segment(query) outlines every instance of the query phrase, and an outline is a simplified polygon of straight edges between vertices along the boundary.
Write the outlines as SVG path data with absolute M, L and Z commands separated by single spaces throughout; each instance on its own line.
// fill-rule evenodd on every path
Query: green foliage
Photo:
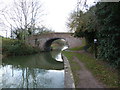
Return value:
M 26 55 L 30 54 L 37 53 L 39 49 L 35 48 L 25 44 L 25 42 L 23 41 L 18 40 L 8 39 L 3 38 L 2 41 L 2 50 L 3 54 L 12 55 Z
M 51 45 L 52 50 L 63 50 L 61 49 L 65 46 L 68 46 L 67 42 L 63 39 L 60 39 L 53 41 Z
M 85 67 L 90 70 L 95 77 L 101 82 L 107 86 L 107 88 L 118 88 L 120 85 L 119 83 L 118 85 L 119 80 L 118 79 L 118 74 L 116 70 L 115 72 L 115 70 L 110 67 L 112 66 L 110 66 L 106 63 L 105 62 L 96 60 L 95 58 L 90 55 L 89 55 L 86 53 L 77 53 L 64 51 L 63 53 L 68 59 L 70 63 L 72 70 L 75 81 L 75 85 L 77 85 L 79 83 L 78 79 L 79 81 L 79 76 L 76 75 L 78 75 L 77 73 L 79 69 L 80 71 L 80 67 L 81 68 L 79 64 L 77 63 L 74 64 L 75 61 L 73 60 L 73 56 L 77 57 L 80 61 L 84 63 Z
M 17 29 L 13 30 L 13 34 L 16 39 L 21 40 L 25 40 L 26 37 L 31 35 L 42 34 L 47 33 L 54 32 L 54 31 L 43 26 L 41 27 L 32 27 L 34 28 L 30 27 L 26 29 L 22 28 L 15 28 Z M 13 37 L 12 35 L 11 37 Z
M 75 36 L 78 37 L 85 37 L 87 46 L 90 46 L 93 51 L 94 49 L 94 39 L 95 37 L 98 41 L 98 54 L 99 58 L 105 60 L 115 67 L 118 67 L 120 63 L 120 41 L 119 43 L 120 37 L 120 5 L 120 1 L 119 3 L 107 2 L 106 3 L 100 2 L 101 3 L 97 3 L 96 6 L 91 7 L 86 13 L 81 13 L 81 11 L 79 11 L 79 14 L 75 16 L 73 13 L 74 18 L 72 17 L 71 18 L 72 21 L 68 23 L 70 28 L 75 30 Z M 73 21 L 75 22 L 76 25 L 73 25 Z M 71 24 L 72 27 L 70 27 Z
M 89 11 L 88 11 L 84 13 L 81 11 L 80 10 L 77 15 L 77 12 L 72 13 L 71 17 L 70 15 L 71 22 L 69 19 L 68 27 L 73 30 L 75 30 L 75 35 L 74 33 L 75 37 L 85 37 L 87 46 L 91 46 L 93 43 L 95 37 L 96 39 L 96 32 L 98 24 L 96 20 L 95 13 L 96 7 L 94 6 L 90 8 Z
M 24 40 L 26 35 L 26 30 L 25 30 L 21 28 L 17 28 L 17 29 L 13 31 L 13 33 L 16 37 L 18 40 Z M 13 37 L 13 36 L 12 35 L 12 37 Z
M 52 45 L 54 43 L 59 45 L 62 46 L 67 45 L 67 42 L 63 39 L 59 39 L 54 41 L 53 40 Z
M 98 56 L 99 54 L 99 58 L 103 59 L 109 62 L 114 66 L 118 67 L 120 62 L 120 41 L 119 43 L 120 35 L 120 23 L 119 25 L 120 19 L 120 3 L 99 3 L 95 6 L 97 6 L 96 14 L 98 19 L 98 23 L 99 22 L 101 26 L 98 30 L 97 34 L 99 41 L 98 49 L 99 53 Z
M 36 33 L 34 34 L 42 34 L 54 32 L 53 30 L 43 26 L 41 27 L 39 27 L 35 29 L 35 31 Z

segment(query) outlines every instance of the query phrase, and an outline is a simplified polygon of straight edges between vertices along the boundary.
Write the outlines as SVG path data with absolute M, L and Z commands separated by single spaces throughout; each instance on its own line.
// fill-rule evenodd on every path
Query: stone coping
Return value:
M 65 76 L 64 82 L 65 88 L 75 88 L 74 80 L 73 76 L 69 62 L 67 58 L 62 54 L 62 57 L 64 61 L 64 64 Z

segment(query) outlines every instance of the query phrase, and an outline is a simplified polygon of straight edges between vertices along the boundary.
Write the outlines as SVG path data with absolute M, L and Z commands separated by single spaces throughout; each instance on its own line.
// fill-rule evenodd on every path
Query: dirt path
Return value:
M 85 63 L 83 63 L 79 60 L 78 59 L 78 58 L 74 56 L 73 59 L 73 60 L 79 64 L 80 66 L 80 71 L 79 71 L 75 73 L 78 74 L 79 78 L 79 82 L 77 86 L 75 87 L 78 88 L 105 88 L 105 86 L 101 83 L 96 80 L 96 79 L 88 69 L 87 71 L 87 69 L 84 64 Z

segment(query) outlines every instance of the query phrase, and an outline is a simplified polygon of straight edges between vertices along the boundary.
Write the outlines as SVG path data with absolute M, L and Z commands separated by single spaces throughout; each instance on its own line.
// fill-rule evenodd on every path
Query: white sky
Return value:
M 71 12 L 76 9 L 77 4 L 77 0 L 41 0 L 43 3 L 44 8 L 47 15 L 45 16 L 43 24 L 44 25 L 47 27 L 52 29 L 56 32 L 68 32 L 69 29 L 67 28 L 66 23 Z M 4 4 L 8 4 L 12 1 L 10 0 L 0 0 L 0 2 L 3 1 L 6 3 Z M 6 36 L 6 35 L 6 31 L 0 31 L 0 35 L 5 36 Z M 96 0 L 88 0 L 89 5 L 93 4 L 94 1 L 98 1 Z M 8 34 L 7 36 L 10 36 L 10 32 L 7 33 Z
M 69 13 L 73 11 L 75 9 L 76 5 L 76 0 L 44 0 L 45 4 L 44 4 L 47 10 L 48 11 L 46 20 L 45 21 L 47 26 L 50 27 L 57 32 L 67 32 L 66 24 L 67 20 L 68 16 L 69 18 Z

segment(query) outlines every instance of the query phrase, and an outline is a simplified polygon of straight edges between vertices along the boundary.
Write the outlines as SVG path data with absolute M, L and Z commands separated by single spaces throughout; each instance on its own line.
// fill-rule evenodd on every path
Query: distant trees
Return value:
M 68 27 L 71 28 L 69 29 L 75 31 L 74 35 L 76 36 L 74 37 L 85 37 L 86 41 L 87 41 L 87 45 L 89 45 L 93 43 L 93 39 L 96 37 L 95 34 L 95 33 L 97 29 L 98 24 L 96 18 L 95 11 L 96 7 L 94 6 L 92 7 L 86 12 L 81 11 L 81 10 L 77 12 L 72 13 L 69 19 L 70 19 L 68 23 Z
M 120 23 L 119 25 L 120 19 L 120 2 L 118 3 L 109 2 L 103 3 L 104 2 L 99 2 L 94 6 L 90 8 L 87 12 L 84 12 L 80 11 L 72 13 L 70 17 L 68 22 L 68 26 L 70 29 L 75 31 L 74 35 L 77 37 L 85 37 L 86 41 L 87 41 L 87 45 L 92 46 L 90 47 L 94 46 L 94 38 L 96 38 L 98 42 L 97 41 L 98 48 L 97 46 L 98 52 L 98 58 L 105 60 L 112 64 L 114 66 L 119 66 L 120 62 L 120 41 L 119 43 L 120 35 Z M 79 14 L 76 14 L 77 13 Z
M 0 15 L 3 22 L 0 23 L 2 23 L 7 27 L 9 27 L 12 31 L 11 30 L 12 36 L 14 35 L 17 37 L 15 38 L 22 39 L 24 40 L 26 36 L 31 35 L 36 33 L 36 28 L 38 28 L 39 24 L 40 26 L 43 19 L 44 13 L 44 9 L 42 7 L 42 3 L 38 0 L 13 0 L 13 3 L 11 5 L 13 6 L 7 7 L 3 10 L 2 8 L 1 13 L 1 15 Z
M 55 31 L 44 26 L 41 27 L 39 27 L 35 28 L 35 34 L 41 34 L 54 32 Z

